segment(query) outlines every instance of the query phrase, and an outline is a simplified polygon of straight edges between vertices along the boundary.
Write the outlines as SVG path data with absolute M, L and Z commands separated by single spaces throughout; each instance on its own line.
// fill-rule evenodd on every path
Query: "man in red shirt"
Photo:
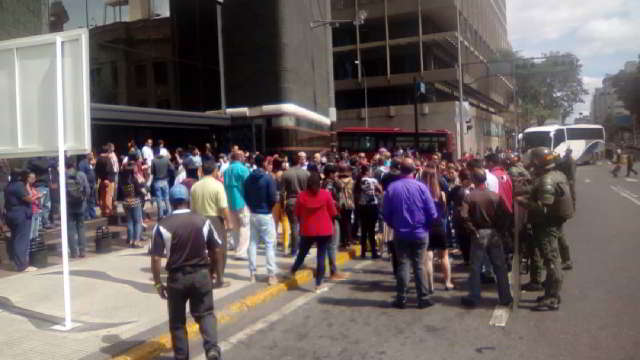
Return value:
M 509 211 L 509 213 L 513 214 L 513 192 L 512 181 L 510 177 L 506 171 L 505 171 L 500 159 L 499 155 L 495 153 L 491 153 L 485 156 L 485 160 L 486 166 L 490 171 L 493 175 L 497 177 L 499 182 L 499 196 L 504 202 L 506 206 Z

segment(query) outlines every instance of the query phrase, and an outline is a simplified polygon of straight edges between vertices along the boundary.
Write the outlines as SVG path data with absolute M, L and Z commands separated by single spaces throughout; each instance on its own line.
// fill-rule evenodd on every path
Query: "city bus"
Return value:
M 357 153 L 361 152 L 371 155 L 381 148 L 385 148 L 392 151 L 397 148 L 407 149 L 414 148 L 415 142 L 415 132 L 404 130 L 397 128 L 377 128 L 355 127 L 349 127 L 336 131 L 339 151 L 343 151 L 347 150 L 351 153 Z M 430 153 L 439 152 L 443 154 L 452 154 L 455 150 L 455 142 L 453 134 L 447 130 L 419 131 L 419 152 Z
M 553 125 L 536 127 L 532 127 L 525 130 L 522 137 L 523 143 L 523 150 L 526 151 L 532 148 L 542 146 L 548 147 L 562 156 L 569 147 L 572 151 L 572 156 L 578 164 L 592 163 L 605 151 L 605 133 L 604 128 L 600 125 L 595 125 L 581 124 L 579 125 L 565 125 L 567 126 Z

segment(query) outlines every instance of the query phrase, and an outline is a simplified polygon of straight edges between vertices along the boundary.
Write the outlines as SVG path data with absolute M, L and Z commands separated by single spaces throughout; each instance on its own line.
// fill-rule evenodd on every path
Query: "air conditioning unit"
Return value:
M 423 115 L 428 115 L 429 113 L 429 109 L 428 104 L 421 104 L 420 107 L 420 114 Z
M 396 110 L 394 106 L 389 106 L 388 109 L 388 116 L 392 118 L 396 116 Z

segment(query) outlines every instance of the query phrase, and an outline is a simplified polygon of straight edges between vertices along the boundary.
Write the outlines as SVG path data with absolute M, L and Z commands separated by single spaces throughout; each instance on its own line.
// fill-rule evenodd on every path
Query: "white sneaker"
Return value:
M 24 271 L 25 272 L 33 272 L 38 270 L 38 268 L 31 266 L 27 267 Z
M 323 285 L 316 286 L 315 291 L 316 294 L 322 293 L 328 290 L 328 287 L 326 285 L 322 284 Z

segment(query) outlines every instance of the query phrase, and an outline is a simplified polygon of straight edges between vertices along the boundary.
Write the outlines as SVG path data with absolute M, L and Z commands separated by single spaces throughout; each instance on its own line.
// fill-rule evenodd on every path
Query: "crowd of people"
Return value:
M 397 293 L 392 306 L 406 308 L 410 268 L 414 274 L 419 308 L 433 306 L 430 296 L 436 291 L 434 263 L 438 265 L 442 276 L 442 289 L 447 291 L 459 286 L 452 280 L 451 255 L 459 255 L 469 271 L 468 295 L 460 299 L 463 306 L 474 307 L 480 303 L 482 283 L 496 283 L 500 304 L 509 306 L 513 301 L 508 283 L 514 236 L 517 232 L 523 244 L 523 266 L 530 274 L 530 282 L 522 287 L 528 291 L 545 291 L 538 301 L 538 310 L 559 308 L 562 271 L 572 268 L 567 242 L 562 233 L 562 225 L 575 212 L 575 165 L 569 152 L 560 158 L 544 147 L 530 150 L 527 169 L 519 155 L 510 151 L 489 152 L 483 157 L 465 154 L 458 162 L 447 159 L 437 152 L 421 153 L 399 149 L 381 149 L 374 154 L 338 152 L 334 146 L 328 151 L 312 154 L 296 153 L 290 161 L 287 155 L 250 153 L 233 146 L 229 154 L 214 155 L 212 145 L 206 144 L 202 153 L 195 145 L 169 152 L 161 139 L 156 147 L 151 138 L 140 148 L 131 140 L 123 156 L 118 157 L 113 143 L 104 144 L 102 153 L 68 158 L 66 172 L 70 255 L 77 258 L 86 256 L 85 220 L 95 218 L 97 206 L 102 217 L 118 216 L 117 203 L 121 204 L 127 219 L 127 244 L 135 249 L 143 246 L 142 232 L 151 220 L 147 205 L 154 202 L 157 215 L 149 250 L 154 257 L 169 256 L 165 270 L 190 275 L 208 262 L 211 289 L 229 286 L 224 277 L 228 250 L 234 250 L 236 259 L 247 261 L 251 282 L 257 281 L 257 247 L 263 242 L 266 256 L 266 283 L 278 283 L 277 252 L 295 259 L 288 275 L 293 277 L 314 245 L 317 249 L 316 292 L 325 292 L 325 258 L 329 260 L 329 281 L 346 280 L 347 275 L 339 271 L 336 261 L 338 249 L 360 244 L 362 258 L 378 259 L 386 252 L 392 261 Z M 55 189 L 56 162 L 46 158 L 33 158 L 26 165 L 26 169 L 14 169 L 4 190 L 7 223 L 11 230 L 8 252 L 18 271 L 34 271 L 29 264 L 29 243 L 39 232 L 52 226 L 52 194 Z M 190 227 L 203 229 L 208 261 L 191 247 L 175 241 L 194 241 L 193 236 L 176 235 Z M 164 284 L 156 282 L 160 296 L 172 298 Z M 546 271 L 546 280 L 541 279 L 543 266 Z M 188 212 L 195 216 L 176 216 Z

